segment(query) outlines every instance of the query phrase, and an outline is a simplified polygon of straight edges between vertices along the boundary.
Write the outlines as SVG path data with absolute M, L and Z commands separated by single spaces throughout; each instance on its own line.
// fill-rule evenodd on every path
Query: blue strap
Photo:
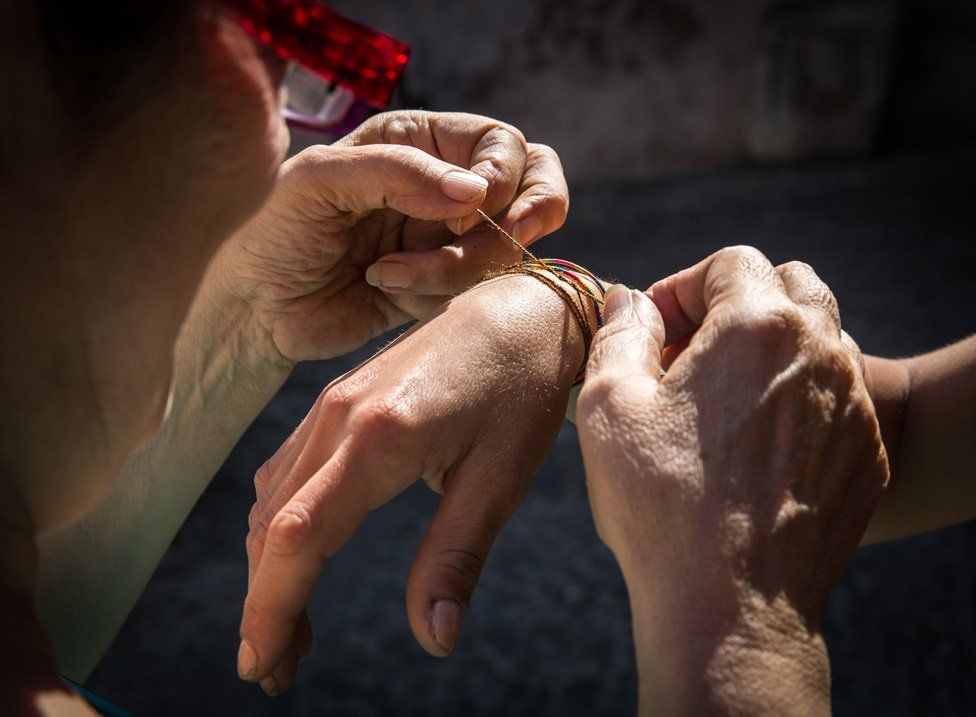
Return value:
M 62 680 L 78 693 L 96 710 L 105 717 L 133 717 L 130 713 L 118 707 L 92 692 L 69 678 L 62 675 Z

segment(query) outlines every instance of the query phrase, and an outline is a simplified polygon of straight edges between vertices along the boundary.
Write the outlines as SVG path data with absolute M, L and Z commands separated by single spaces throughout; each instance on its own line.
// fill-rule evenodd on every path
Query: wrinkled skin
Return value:
M 255 477 L 257 500 L 250 517 L 248 545 L 250 580 L 241 628 L 242 644 L 238 670 L 245 679 L 258 680 L 271 695 L 289 687 L 301 656 L 308 652 L 311 637 L 304 607 L 326 559 L 341 548 L 367 514 L 399 494 L 419 478 L 443 496 L 409 575 L 407 589 L 408 616 L 416 638 L 433 655 L 444 656 L 454 649 L 463 615 L 494 537 L 520 501 L 530 480 L 554 441 L 566 409 L 570 386 L 584 354 L 579 329 L 561 299 L 548 287 L 526 276 L 509 276 L 493 280 L 457 298 L 365 364 L 329 385 L 301 425 Z
M 286 363 L 337 356 L 358 348 L 371 338 L 430 312 L 450 297 L 477 282 L 485 271 L 509 265 L 520 256 L 516 246 L 479 221 L 478 207 L 491 216 L 503 211 L 497 221 L 527 245 L 562 226 L 568 207 L 568 192 L 557 155 L 547 146 L 527 143 L 518 129 L 488 118 L 470 114 L 405 111 L 377 115 L 334 145 L 311 147 L 282 165 L 275 189 L 262 211 L 229 242 L 215 264 L 214 276 L 228 294 L 238 296 L 251 318 L 253 340 Z M 487 188 L 461 186 L 448 196 L 444 177 L 459 174 L 480 179 Z M 413 280 L 403 287 L 405 271 Z
M 829 668 L 820 630 L 821 612 L 831 588 L 852 555 L 888 479 L 888 465 L 873 406 L 865 388 L 861 353 L 842 331 L 835 298 L 807 265 L 793 263 L 774 268 L 757 250 L 733 247 L 651 287 L 650 296 L 617 288 L 608 299 L 606 327 L 596 337 L 577 413 L 590 497 L 599 534 L 617 558 L 628 585 L 633 609 L 641 688 L 641 712 L 647 714 L 769 713 L 804 714 L 829 711 Z M 666 376 L 658 377 L 665 337 L 672 347 L 665 353 Z

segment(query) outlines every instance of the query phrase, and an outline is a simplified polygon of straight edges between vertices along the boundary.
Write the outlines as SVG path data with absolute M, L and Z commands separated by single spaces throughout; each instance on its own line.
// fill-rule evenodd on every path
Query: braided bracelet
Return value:
M 601 308 L 606 291 L 604 283 L 585 268 L 564 260 L 533 258 L 499 271 L 486 274 L 486 279 L 513 274 L 519 274 L 531 276 L 550 288 L 560 296 L 569 308 L 579 327 L 584 343 L 584 356 L 573 385 L 581 384 L 585 377 L 585 368 L 588 360 L 593 334 L 586 313 L 586 299 L 592 300 L 596 314 L 598 327 L 602 327 L 603 321 Z M 575 290 L 579 303 L 574 298 L 570 292 L 557 278 L 568 284 Z M 599 292 L 599 296 L 587 285 L 583 277 L 590 280 Z
M 605 283 L 594 274 L 580 265 L 565 260 L 548 258 L 540 259 L 491 218 L 488 214 L 479 208 L 477 211 L 488 224 L 505 237 L 522 252 L 523 261 L 501 271 L 488 273 L 484 278 L 488 279 L 507 274 L 526 274 L 534 277 L 554 290 L 569 306 L 584 338 L 584 359 L 572 386 L 580 385 L 585 378 L 585 370 L 592 341 L 592 335 L 585 309 L 585 296 L 593 301 L 599 329 L 603 324 L 601 307 L 608 288 Z M 573 287 L 581 303 L 577 306 L 568 291 L 558 282 L 539 272 L 548 272 L 562 279 Z M 593 283 L 600 295 L 596 295 L 586 283 L 584 277 Z

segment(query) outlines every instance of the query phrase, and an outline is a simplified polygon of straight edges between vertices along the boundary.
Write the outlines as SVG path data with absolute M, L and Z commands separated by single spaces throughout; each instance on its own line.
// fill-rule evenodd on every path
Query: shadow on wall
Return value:
M 976 135 L 976 0 L 865 0 L 841 2 L 746 0 L 475 0 L 449 4 L 436 0 L 341 0 L 329 3 L 352 16 L 378 26 L 410 42 L 415 49 L 401 95 L 401 106 L 478 112 L 509 121 L 525 131 L 530 140 L 552 144 L 560 153 L 572 178 L 619 176 L 667 168 L 787 160 L 872 151 L 881 139 L 894 146 Z

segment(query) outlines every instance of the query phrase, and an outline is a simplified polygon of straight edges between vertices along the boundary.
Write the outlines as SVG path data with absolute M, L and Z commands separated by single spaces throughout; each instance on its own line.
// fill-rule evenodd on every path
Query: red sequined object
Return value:
M 248 33 L 273 49 L 283 59 L 296 62 L 328 81 L 348 89 L 360 100 L 379 110 L 388 107 L 409 58 L 410 48 L 407 44 L 373 28 L 348 18 L 314 0 L 233 0 L 232 4 L 238 11 L 241 24 Z

